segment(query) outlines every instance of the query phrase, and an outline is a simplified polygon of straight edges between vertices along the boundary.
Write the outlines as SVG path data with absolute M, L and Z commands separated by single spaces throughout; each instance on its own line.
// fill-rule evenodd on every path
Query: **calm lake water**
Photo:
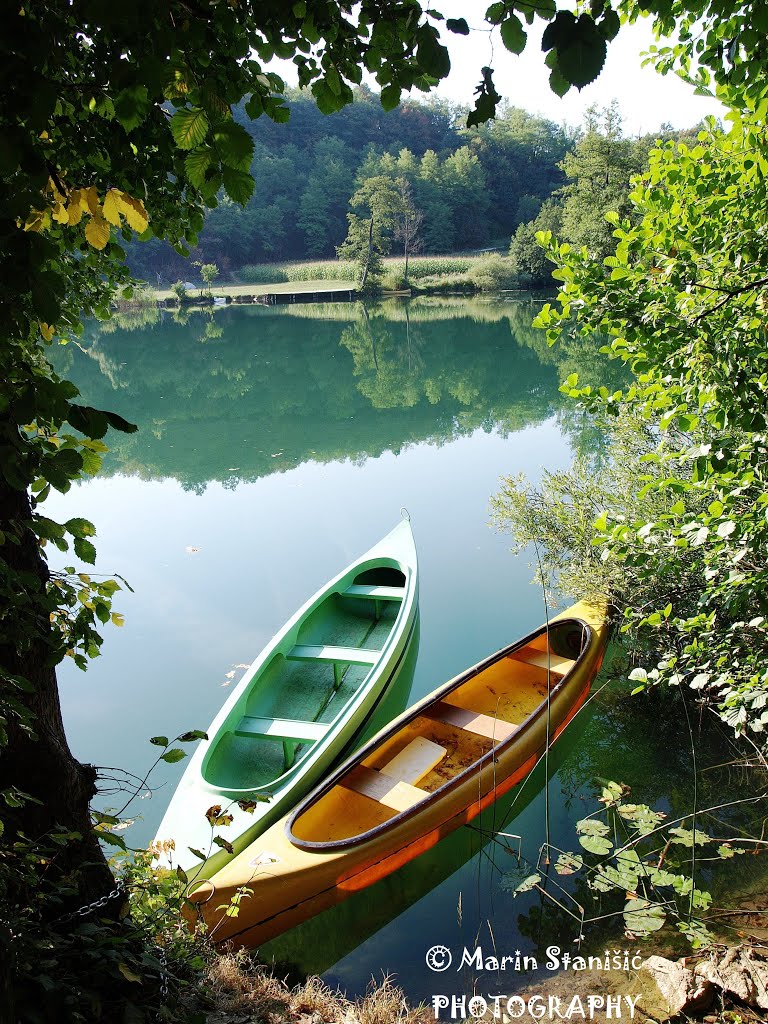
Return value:
M 369 307 L 340 305 L 238 309 L 142 323 L 142 316 L 91 328 L 85 338 L 53 353 L 58 371 L 76 381 L 86 403 L 115 411 L 140 425 L 137 435 L 110 435 L 111 450 L 100 476 L 48 501 L 49 515 L 87 517 L 97 525 L 98 571 L 125 575 L 134 590 L 119 595 L 114 607 L 125 615 L 125 629 L 108 628 L 102 655 L 84 675 L 67 664 L 59 670 L 65 723 L 74 753 L 82 760 L 142 776 L 155 757 L 148 737 L 206 727 L 247 664 L 308 595 L 398 523 L 401 505 L 410 511 L 420 562 L 421 628 L 411 690 L 391 696 L 391 714 L 545 619 L 541 593 L 531 585 L 528 559 L 511 557 L 509 538 L 489 529 L 488 502 L 504 474 L 524 473 L 536 481 L 543 467 L 565 467 L 577 447 L 599 458 L 600 436 L 558 392 L 559 381 L 576 368 L 587 378 L 599 359 L 592 345 L 551 350 L 529 325 L 536 308 L 530 301 L 415 300 Z M 493 828 L 520 835 L 524 854 L 534 861 L 545 834 L 544 773 L 542 768 L 474 828 L 465 828 L 385 881 L 272 943 L 262 953 L 360 994 L 373 974 L 391 973 L 414 1000 L 461 989 L 467 978 L 430 974 L 423 957 L 433 944 L 540 955 L 551 942 L 572 949 L 579 923 L 534 893 L 513 899 L 503 886 L 516 861 L 502 842 L 488 840 Z M 549 792 L 551 841 L 563 849 L 578 849 L 572 822 L 596 809 L 597 776 L 632 785 L 634 798 L 680 814 L 687 810 L 692 773 L 677 721 L 642 700 L 627 701 L 616 688 L 602 692 L 551 754 Z M 137 847 L 150 841 L 185 765 L 161 766 L 129 812 L 136 818 L 127 839 Z M 587 941 L 627 944 L 614 921 L 591 928 Z M 524 976 L 481 979 L 480 991 L 513 992 Z M 119 807 L 124 801 L 117 795 L 104 797 L 105 806 Z

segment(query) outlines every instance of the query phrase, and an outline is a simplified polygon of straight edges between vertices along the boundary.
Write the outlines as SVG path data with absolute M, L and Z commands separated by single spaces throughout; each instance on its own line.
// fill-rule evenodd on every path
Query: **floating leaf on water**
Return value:
M 579 836 L 579 842 L 586 851 L 598 855 L 603 855 L 609 853 L 614 845 L 607 839 L 601 836 L 593 835 L 586 835 L 584 836 Z
M 648 805 L 623 804 L 617 808 L 620 815 L 626 820 L 630 822 L 641 835 L 646 835 L 653 831 L 666 817 L 666 813 L 653 811 Z
M 688 847 L 693 847 L 694 842 L 698 845 L 703 845 L 715 841 L 713 838 L 699 829 L 695 831 L 679 827 L 669 829 L 671 835 L 675 837 L 670 842 Z
M 524 893 L 530 891 L 538 885 L 541 881 L 541 876 L 537 874 L 532 874 L 516 887 L 514 891 L 515 895 Z
M 623 913 L 626 930 L 637 936 L 645 936 L 661 929 L 666 920 L 666 915 L 662 907 L 645 899 L 631 899 L 625 905 Z
M 524 876 L 525 865 L 520 864 L 518 868 L 504 873 L 501 877 L 501 885 L 502 889 L 515 895 L 528 891 L 541 881 L 541 876 L 535 874 Z
M 566 853 L 561 854 L 557 859 L 554 865 L 555 871 L 561 875 L 568 875 L 573 874 L 582 868 L 584 863 L 582 857 L 576 854 Z

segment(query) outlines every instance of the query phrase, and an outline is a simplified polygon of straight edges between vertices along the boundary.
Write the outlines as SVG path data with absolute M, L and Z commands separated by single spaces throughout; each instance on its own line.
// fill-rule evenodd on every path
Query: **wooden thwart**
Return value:
M 356 766 L 345 776 L 341 785 L 399 812 L 405 811 L 424 799 L 428 793 L 413 784 L 424 778 L 448 753 L 445 748 L 423 737 L 417 737 L 379 771 L 361 764 Z
M 555 654 L 537 650 L 531 647 L 523 647 L 510 653 L 509 658 L 547 670 L 562 676 L 568 673 L 576 665 L 575 661 Z
M 500 742 L 508 738 L 518 730 L 519 726 L 515 724 L 483 714 L 461 708 L 443 701 L 439 701 L 425 708 L 421 713 L 425 717 L 433 721 L 441 722 L 472 733 Z

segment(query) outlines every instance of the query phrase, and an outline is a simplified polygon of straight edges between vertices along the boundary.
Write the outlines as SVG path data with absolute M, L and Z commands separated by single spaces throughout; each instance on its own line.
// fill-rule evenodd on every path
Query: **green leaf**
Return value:
M 467 127 L 472 127 L 484 123 L 495 116 L 497 105 L 501 100 L 501 96 L 496 90 L 492 77 L 493 73 L 491 68 L 486 67 L 482 68 L 482 80 L 475 90 L 476 97 L 474 109 L 469 114 L 467 118 Z
M 518 54 L 522 53 L 525 48 L 527 40 L 527 34 L 523 28 L 522 23 L 515 14 L 511 14 L 506 21 L 502 22 L 500 31 L 502 40 L 507 50 L 513 53 Z
M 227 120 L 217 124 L 213 130 L 213 145 L 221 161 L 225 166 L 234 170 L 248 172 L 251 166 L 254 150 L 254 143 L 252 138 L 243 126 L 232 120 Z
M 234 853 L 234 849 L 231 843 L 227 840 L 220 836 L 214 836 L 213 839 L 213 843 L 217 846 L 227 851 L 228 853 L 232 854 Z
M 201 851 L 195 848 L 188 847 L 189 851 L 195 856 L 202 861 L 208 860 L 207 859 L 206 855 Z
M 531 874 L 513 889 L 513 895 L 523 894 L 535 888 L 541 881 L 541 876 L 538 874 Z
M 564 80 L 580 88 L 592 81 L 597 77 L 604 64 L 607 52 L 606 40 L 598 31 L 594 21 L 588 14 L 583 14 L 577 19 L 570 11 L 559 11 L 554 19 L 546 28 L 542 37 L 542 49 L 546 51 L 557 49 L 557 67 Z
M 189 153 L 185 159 L 185 169 L 187 177 L 191 184 L 196 188 L 200 190 L 204 189 L 207 183 L 207 178 L 206 173 L 212 165 L 213 157 L 213 152 L 211 148 L 207 146 L 198 146 Z
M 119 431 L 126 433 L 133 433 L 138 430 L 138 426 L 126 420 L 121 416 L 115 413 L 109 411 L 105 411 L 104 414 L 107 418 L 111 427 Z
M 577 854 L 567 853 L 561 853 L 554 864 L 555 871 L 561 875 L 571 875 L 581 870 L 584 864 L 583 858 Z
M 201 730 L 190 730 L 177 737 L 177 740 L 182 743 L 191 742 L 198 740 L 207 740 L 208 736 L 207 733 Z
M 439 42 L 437 32 L 431 25 L 422 25 L 416 32 L 417 45 L 416 58 L 419 65 L 426 74 L 437 79 L 445 78 L 449 74 L 451 65 L 448 49 Z
M 170 125 L 172 134 L 177 146 L 183 150 L 191 150 L 201 144 L 207 136 L 210 124 L 207 114 L 199 107 L 187 107 L 178 110 L 171 119 Z
M 666 915 L 662 907 L 643 899 L 632 899 L 625 904 L 623 913 L 626 929 L 637 936 L 645 936 L 659 930 L 665 923 Z
M 151 107 L 147 85 L 134 85 L 119 92 L 114 99 L 114 115 L 126 131 L 130 132 L 141 124 L 145 119 Z
M 187 755 L 185 751 L 180 748 L 172 748 L 161 755 L 162 760 L 172 764 L 184 759 Z
M 448 30 L 456 34 L 465 35 L 469 35 L 469 26 L 464 18 L 455 19 L 450 17 L 446 21 L 446 26 Z
M 124 851 L 127 849 L 125 839 L 120 836 L 107 831 L 97 830 L 96 833 L 98 839 L 108 845 L 116 847 Z
M 571 84 L 562 74 L 557 67 L 550 72 L 549 83 L 551 89 L 557 96 L 562 97 L 570 90 Z
M 603 37 L 608 41 L 613 40 L 618 34 L 621 25 L 619 16 L 613 9 L 608 9 L 601 20 L 598 25 L 598 30 Z
M 255 186 L 255 182 L 252 176 L 247 172 L 233 169 L 225 166 L 222 171 L 222 179 L 225 190 L 230 198 L 242 206 L 245 206 L 253 194 Z
M 380 100 L 383 109 L 388 111 L 394 109 L 399 105 L 401 94 L 401 90 L 399 86 L 395 84 L 391 84 L 381 89 Z
M 607 839 L 600 836 L 588 835 L 578 837 L 579 842 L 586 851 L 601 856 L 607 854 L 613 848 L 613 844 Z
M 82 537 L 75 537 L 74 542 L 74 549 L 76 554 L 81 560 L 91 564 L 95 564 L 96 554 L 96 550 L 93 544 Z
M 91 522 L 83 518 L 75 517 L 70 519 L 64 524 L 64 528 L 71 534 L 78 537 L 87 537 L 94 536 L 96 532 L 95 528 Z
M 165 736 L 156 736 L 151 738 L 149 742 L 154 745 L 164 747 L 168 746 L 169 738 Z
M 92 439 L 98 439 L 104 436 L 108 430 L 109 420 L 106 413 L 88 406 L 70 405 L 66 418 L 72 427 Z

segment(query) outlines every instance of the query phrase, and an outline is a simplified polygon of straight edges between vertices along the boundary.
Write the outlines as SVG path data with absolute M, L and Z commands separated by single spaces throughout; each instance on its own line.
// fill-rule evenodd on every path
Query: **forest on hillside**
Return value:
M 225 277 L 250 264 L 334 257 L 348 234 L 350 210 L 364 208 L 377 183 L 391 181 L 405 191 L 419 225 L 410 251 L 431 254 L 496 248 L 505 252 L 514 235 L 513 251 L 521 272 L 535 282 L 549 276 L 549 266 L 532 238 L 537 229 L 559 229 L 570 242 L 593 242 L 604 230 L 602 211 L 624 203 L 630 175 L 642 169 L 651 145 L 659 137 L 681 136 L 667 129 L 639 139 L 624 138 L 618 106 L 591 110 L 579 128 L 559 124 L 506 104 L 493 121 L 467 130 L 465 111 L 442 100 L 408 101 L 392 111 L 383 111 L 377 94 L 360 86 L 353 103 L 331 116 L 321 114 L 311 97 L 297 90 L 290 94 L 290 121 L 278 124 L 266 118 L 250 121 L 241 105 L 235 116 L 255 141 L 252 171 L 257 186 L 244 209 L 222 192 L 207 215 L 191 260 L 215 264 Z M 133 274 L 157 286 L 196 275 L 188 259 L 157 238 L 146 243 L 134 242 L 127 249 Z M 399 254 L 395 230 L 389 242 L 393 256 Z

